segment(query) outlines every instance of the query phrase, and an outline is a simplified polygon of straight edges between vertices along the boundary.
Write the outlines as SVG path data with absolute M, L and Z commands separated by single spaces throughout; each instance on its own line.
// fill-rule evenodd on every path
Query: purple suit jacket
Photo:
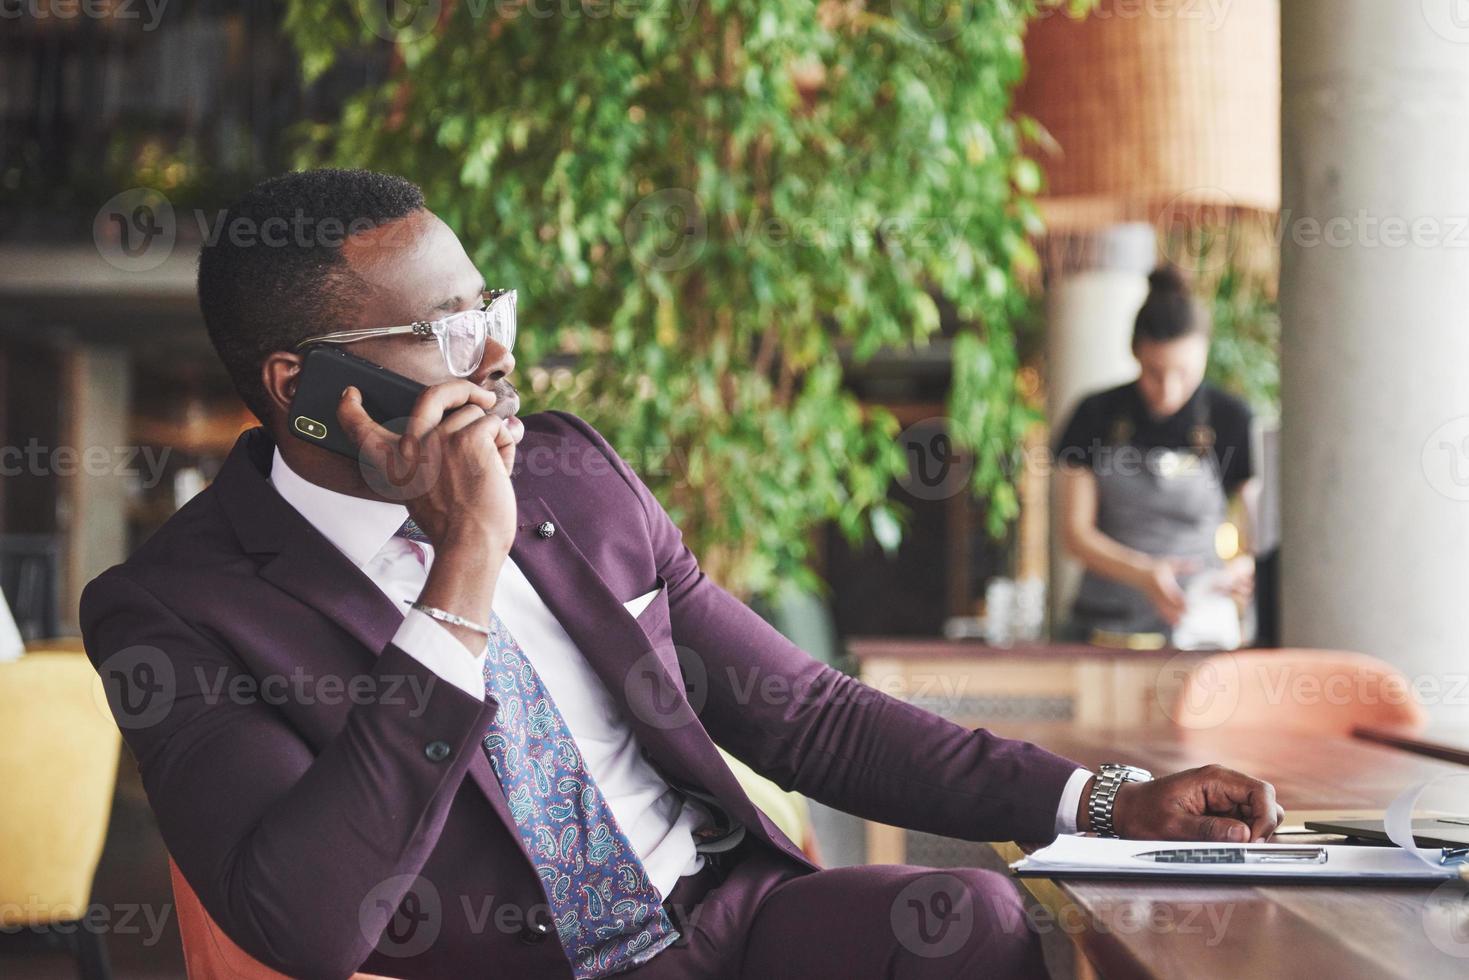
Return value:
M 212 917 L 245 950 L 276 970 L 298 977 L 345 977 L 358 970 L 407 978 L 474 975 L 571 977 L 568 961 L 546 928 L 545 897 L 480 741 L 498 710 L 438 678 L 391 642 L 402 615 L 369 579 L 277 494 L 267 481 L 273 444 L 263 428 L 243 433 L 217 478 L 129 559 L 90 582 L 80 602 L 86 648 L 137 763 L 166 845 Z M 614 695 L 647 758 L 675 785 L 704 791 L 760 841 L 786 854 L 803 873 L 813 866 L 749 800 L 716 750 L 716 743 L 781 785 L 866 818 L 964 839 L 1050 839 L 1061 792 L 1075 764 L 1033 746 L 966 729 L 872 690 L 812 659 L 701 572 L 679 531 L 649 491 L 595 430 L 569 413 L 529 415 L 514 474 L 519 529 L 511 555 Z M 622 604 L 659 586 L 662 592 L 635 619 Z

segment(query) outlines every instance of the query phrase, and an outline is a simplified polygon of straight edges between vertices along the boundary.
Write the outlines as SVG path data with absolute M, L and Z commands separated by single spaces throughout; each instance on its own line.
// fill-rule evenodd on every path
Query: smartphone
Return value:
M 358 449 L 337 421 L 337 411 L 343 391 L 350 386 L 356 386 L 362 394 L 363 405 L 368 415 L 391 431 L 401 434 L 420 395 L 426 386 L 335 347 L 317 347 L 307 352 L 294 397 L 289 408 L 288 425 L 293 435 L 309 443 L 354 459 L 358 458 Z

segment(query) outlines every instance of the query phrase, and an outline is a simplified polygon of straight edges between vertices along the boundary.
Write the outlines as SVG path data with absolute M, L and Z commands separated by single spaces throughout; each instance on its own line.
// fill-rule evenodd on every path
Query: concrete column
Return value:
M 65 474 L 59 474 L 66 506 L 63 512 L 66 574 L 62 591 L 62 629 L 67 632 L 79 632 L 77 617 L 80 594 L 86 583 L 106 568 L 125 559 L 128 551 L 128 470 L 137 471 L 129 429 L 132 387 L 128 352 L 117 348 L 80 346 L 67 353 L 67 425 L 75 458 Z
M 1135 379 L 1138 369 L 1130 348 L 1135 317 L 1148 292 L 1147 276 L 1157 260 L 1156 233 L 1151 225 L 1133 222 L 1093 233 L 1067 236 L 1062 245 L 1051 244 L 1047 304 L 1048 419 L 1053 443 L 1080 400 L 1091 393 Z M 1057 528 L 1058 494 L 1052 490 L 1050 603 L 1053 624 L 1063 623 L 1080 582 L 1080 566 L 1064 554 Z
M 1293 0 L 1282 5 L 1283 96 L 1282 307 L 1283 324 L 1282 555 L 1284 640 L 1288 645 L 1360 650 L 1392 662 L 1420 684 L 1431 711 L 1441 720 L 1469 720 L 1469 696 L 1455 685 L 1469 674 L 1469 265 L 1469 4 L 1459 0 Z

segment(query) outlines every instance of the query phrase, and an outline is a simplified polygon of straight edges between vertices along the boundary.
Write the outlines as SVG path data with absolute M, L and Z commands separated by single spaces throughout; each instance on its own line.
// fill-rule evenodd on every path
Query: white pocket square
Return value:
M 662 590 L 662 586 L 622 604 L 632 617 L 637 618 Z

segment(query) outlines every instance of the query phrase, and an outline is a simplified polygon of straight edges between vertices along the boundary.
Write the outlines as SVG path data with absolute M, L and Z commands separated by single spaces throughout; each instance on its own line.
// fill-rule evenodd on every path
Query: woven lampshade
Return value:
M 1274 213 L 1280 201 L 1280 93 L 1279 0 L 1232 0 L 1226 4 L 1198 0 L 1102 0 L 1088 17 L 1078 20 L 1056 9 L 1032 25 L 1026 41 L 1028 77 L 1017 94 L 1017 111 L 1035 117 L 1056 141 L 1052 151 L 1038 154 L 1049 178 L 1042 206 L 1052 231 L 1079 230 L 1133 220 L 1156 222 L 1161 211 L 1179 207 L 1205 211 Z

